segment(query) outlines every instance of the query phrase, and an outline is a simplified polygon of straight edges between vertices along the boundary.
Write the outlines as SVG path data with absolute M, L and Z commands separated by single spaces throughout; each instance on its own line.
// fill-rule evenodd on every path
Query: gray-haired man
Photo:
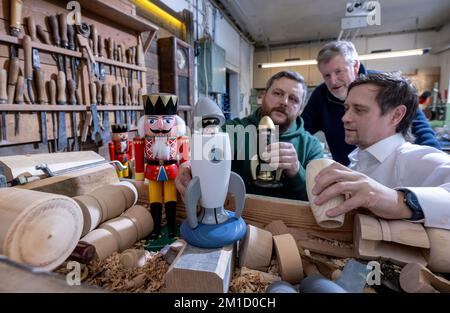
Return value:
M 317 56 L 318 68 L 325 81 L 314 90 L 302 114 L 306 130 L 313 134 L 319 131 L 323 131 L 334 160 L 344 165 L 349 165 L 348 154 L 356 148 L 354 145 L 345 143 L 344 127 L 341 119 L 345 113 L 344 106 L 344 101 L 347 95 L 349 85 L 361 74 L 365 75 L 373 73 L 375 71 L 368 71 L 360 64 L 356 50 L 352 42 L 345 41 L 335 41 L 327 44 L 322 47 Z M 415 144 L 431 146 L 440 149 L 440 145 L 436 139 L 434 132 L 430 127 L 428 121 L 423 113 L 419 108 L 412 122 L 412 134 L 416 137 Z

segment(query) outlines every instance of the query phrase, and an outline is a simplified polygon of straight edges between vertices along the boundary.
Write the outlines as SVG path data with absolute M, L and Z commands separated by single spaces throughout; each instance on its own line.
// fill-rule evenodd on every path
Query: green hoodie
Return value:
M 297 153 L 300 164 L 299 172 L 293 177 L 288 177 L 283 174 L 281 180 L 283 187 L 274 189 L 268 188 L 262 188 L 252 185 L 252 177 L 250 167 L 250 160 L 257 152 L 257 139 L 255 131 L 251 131 L 245 132 L 245 138 L 238 136 L 238 132 L 233 131 L 231 126 L 237 126 L 241 125 L 242 129 L 250 125 L 255 126 L 247 129 L 257 130 L 261 116 L 261 108 L 259 108 L 251 115 L 241 119 L 228 120 L 222 129 L 229 133 L 233 155 L 232 170 L 241 176 L 246 184 L 246 193 L 301 200 L 307 200 L 306 184 L 305 179 L 305 170 L 306 166 L 311 160 L 323 157 L 323 150 L 319 140 L 304 129 L 302 117 L 297 117 L 296 119 L 286 131 L 280 135 L 280 141 L 292 143 Z

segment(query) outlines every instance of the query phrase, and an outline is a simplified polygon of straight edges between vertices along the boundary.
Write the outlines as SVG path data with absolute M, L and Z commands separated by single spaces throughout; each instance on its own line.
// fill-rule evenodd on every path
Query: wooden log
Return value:
M 251 225 L 247 225 L 246 235 L 240 243 L 239 248 L 239 266 L 257 270 L 263 271 L 267 270 L 268 266 L 270 265 L 272 254 L 273 243 L 272 234 L 268 231 L 255 227 Z
M 107 292 L 100 288 L 83 284 L 79 286 L 75 285 L 71 286 L 69 285 L 65 276 L 53 273 L 44 272 L 38 269 L 22 265 L 6 258 L 4 256 L 0 256 L 0 281 L 5 283 L 0 284 L 0 292 L 15 293 L 75 293 L 102 293 Z
M 441 292 L 446 293 L 450 293 L 450 281 L 447 280 L 434 274 L 428 269 L 424 266 L 420 264 L 416 263 L 408 263 L 402 270 L 400 274 L 400 279 L 399 279 L 401 288 L 406 292 L 411 293 L 437 293 Z
M 1 253 L 18 262 L 45 270 L 52 270 L 64 262 L 74 249 L 80 237 L 83 227 L 83 216 L 80 208 L 74 200 L 64 196 L 14 188 L 0 188 L 0 237 Z
M 166 291 L 176 293 L 227 293 L 234 268 L 233 260 L 234 250 L 232 244 L 219 249 L 201 249 L 187 244 L 171 265 L 168 270 L 165 277 Z
M 444 273 L 450 273 L 450 232 L 449 230 L 434 228 L 425 228 L 430 242 L 430 249 L 426 249 L 422 250 L 425 257 L 428 263 L 428 268 L 435 272 Z
M 90 168 L 85 169 L 59 176 L 56 176 L 33 182 L 22 186 L 18 186 L 18 188 L 54 193 L 73 197 L 86 194 L 99 187 L 104 185 L 118 183 L 119 181 L 116 170 L 111 164 L 105 164 Z
M 377 218 L 360 214 L 355 215 L 354 236 L 354 249 L 355 255 L 359 258 L 369 260 L 379 259 L 388 260 L 399 265 L 404 265 L 408 263 L 419 263 L 425 265 L 428 263 L 422 255 L 420 249 L 421 248 L 390 241 L 383 241 L 383 234 L 382 227 Z M 408 234 L 409 226 L 405 228 L 407 234 L 405 237 L 419 234 L 417 240 L 410 238 L 408 243 L 412 243 L 416 242 L 419 246 L 424 244 L 424 239 L 420 237 L 420 232 L 415 231 Z M 388 224 L 383 227 L 388 227 Z
M 294 238 L 291 234 L 285 234 L 281 235 L 273 236 L 274 243 L 280 272 L 282 279 L 292 284 L 297 284 L 303 279 L 304 275 L 303 271 L 303 267 L 300 255 L 297 245 Z

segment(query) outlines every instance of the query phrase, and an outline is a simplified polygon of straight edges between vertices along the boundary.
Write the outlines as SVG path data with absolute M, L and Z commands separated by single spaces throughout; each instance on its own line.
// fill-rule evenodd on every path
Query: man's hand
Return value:
M 184 201 L 184 196 L 186 189 L 188 185 L 192 179 L 191 172 L 191 165 L 189 161 L 187 161 L 180 165 L 178 171 L 179 169 L 178 174 L 175 180 L 175 183 L 176 187 L 182 198 Z
M 293 177 L 298 173 L 300 165 L 298 158 L 297 153 L 294 147 L 291 143 L 281 142 L 277 142 L 279 143 L 274 143 L 267 146 L 267 150 L 269 154 L 270 159 L 269 160 L 271 165 L 280 169 L 284 170 L 284 171 L 288 177 Z
M 319 172 L 315 179 L 315 184 L 312 190 L 313 194 L 317 196 L 313 202 L 317 205 L 321 205 L 337 195 L 346 195 L 346 200 L 338 206 L 327 211 L 326 214 L 331 217 L 343 214 L 359 207 L 363 207 L 368 209 L 377 216 L 390 219 L 398 219 L 411 218 L 412 212 L 403 201 L 402 192 L 389 188 L 381 184 L 361 173 L 353 171 L 342 165 L 336 162 Z

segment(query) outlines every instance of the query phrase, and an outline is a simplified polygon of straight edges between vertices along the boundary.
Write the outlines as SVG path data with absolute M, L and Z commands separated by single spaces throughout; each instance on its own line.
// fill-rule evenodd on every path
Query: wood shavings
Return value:
M 264 293 L 269 284 L 275 281 L 282 279 L 278 276 L 267 273 L 249 269 L 244 267 L 235 271 L 233 278 L 230 284 L 230 293 Z
M 126 269 L 122 266 L 119 260 L 121 253 L 114 253 L 109 257 L 102 261 L 95 260 L 87 265 L 83 265 L 88 273 L 82 276 L 82 281 L 90 285 L 95 285 L 110 291 L 117 292 L 162 292 L 164 287 L 164 278 L 169 266 L 164 260 L 162 256 L 159 252 L 150 252 L 150 256 L 143 267 L 138 268 Z M 65 275 L 73 269 L 68 268 L 66 263 L 65 263 L 57 269 L 56 272 Z M 138 242 L 133 248 L 137 248 L 142 243 Z
M 309 234 L 308 233 L 309 240 L 316 241 L 321 244 L 325 244 L 337 247 L 345 248 L 349 248 L 353 249 L 353 244 L 349 242 L 345 242 L 337 240 L 326 238 L 321 237 L 317 235 Z

